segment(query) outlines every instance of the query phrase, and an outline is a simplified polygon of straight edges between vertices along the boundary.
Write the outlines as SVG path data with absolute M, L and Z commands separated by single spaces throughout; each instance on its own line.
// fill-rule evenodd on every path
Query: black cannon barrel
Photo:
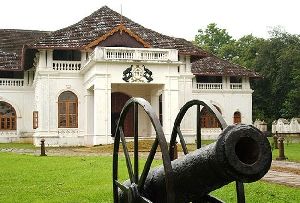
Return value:
M 272 158 L 271 153 L 271 148 L 269 143 L 265 136 L 258 130 L 252 126 L 246 125 L 233 125 L 226 128 L 220 135 L 217 141 L 213 143 L 188 154 L 179 159 L 172 161 L 172 164 L 175 188 L 176 202 L 184 202 L 199 201 L 204 196 L 212 191 L 221 187 L 233 181 L 252 182 L 259 180 L 266 174 L 270 167 Z M 161 166 L 149 172 L 142 192 L 144 196 L 154 202 L 166 202 L 166 193 L 164 173 L 164 168 Z

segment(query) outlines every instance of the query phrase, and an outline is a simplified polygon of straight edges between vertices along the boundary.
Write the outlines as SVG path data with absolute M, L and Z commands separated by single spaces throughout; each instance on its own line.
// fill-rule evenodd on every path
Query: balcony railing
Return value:
M 1 86 L 8 87 L 20 87 L 24 86 L 24 79 L 0 79 L 0 88 Z
M 62 71 L 80 71 L 81 67 L 81 61 L 63 61 L 53 60 L 52 65 L 53 70 Z
M 230 89 L 242 89 L 242 83 L 230 83 Z
M 155 61 L 159 62 L 170 61 L 178 61 L 178 54 L 177 50 L 165 49 L 161 49 L 139 48 L 135 48 L 107 47 L 105 48 L 101 47 L 97 47 L 91 54 L 89 58 L 91 60 L 99 61 L 104 60 L 134 60 Z
M 221 83 L 196 83 L 196 89 L 223 89 L 223 84 Z

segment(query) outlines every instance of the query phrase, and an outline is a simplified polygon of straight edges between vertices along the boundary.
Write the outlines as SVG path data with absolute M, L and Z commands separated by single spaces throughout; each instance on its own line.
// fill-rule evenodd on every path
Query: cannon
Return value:
M 113 157 L 113 188 L 114 202 L 130 202 L 128 203 L 138 202 L 173 203 L 178 202 L 182 203 L 189 202 L 223 202 L 208 194 L 211 192 L 231 182 L 236 181 L 237 195 L 237 201 L 240 203 L 245 202 L 243 183 L 253 182 L 259 180 L 266 174 L 270 167 L 271 163 L 271 148 L 267 139 L 259 130 L 252 126 L 248 125 L 227 125 L 222 117 L 215 107 L 206 101 L 193 100 L 185 104 L 180 110 L 176 118 L 172 132 L 170 141 L 168 146 L 160 123 L 150 104 L 145 100 L 141 98 L 131 98 L 125 105 L 120 115 L 115 134 L 114 150 Z M 141 174 L 139 168 L 138 131 L 138 107 L 143 108 L 147 114 L 156 132 L 156 136 Z M 216 116 L 220 125 L 223 130 L 216 142 L 201 148 L 201 130 L 200 121 L 202 112 L 201 106 L 207 109 Z M 180 129 L 180 125 L 183 118 L 188 109 L 193 106 L 197 106 L 197 150 L 189 153 Z M 123 130 L 125 117 L 130 108 L 134 109 L 134 140 L 133 167 L 131 160 Z M 124 154 L 129 178 L 126 182 L 121 182 L 118 177 L 118 157 L 120 144 L 122 144 Z M 163 163 L 161 166 L 151 169 L 151 165 L 159 145 Z M 174 150 L 176 143 L 177 135 L 185 155 L 178 159 L 174 159 Z

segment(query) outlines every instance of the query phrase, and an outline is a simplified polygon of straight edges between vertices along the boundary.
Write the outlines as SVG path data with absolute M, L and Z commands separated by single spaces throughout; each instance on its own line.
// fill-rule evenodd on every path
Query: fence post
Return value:
M 277 149 L 278 149 L 278 137 L 277 130 L 276 132 L 273 136 L 274 144 L 274 148 Z
M 41 152 L 40 156 L 47 156 L 45 152 L 45 140 L 43 137 L 41 140 Z
M 286 156 L 285 158 L 284 151 L 284 141 L 283 143 L 284 139 L 283 137 L 279 137 L 278 139 L 278 143 L 279 155 L 276 159 L 277 160 L 286 160 L 287 158 Z

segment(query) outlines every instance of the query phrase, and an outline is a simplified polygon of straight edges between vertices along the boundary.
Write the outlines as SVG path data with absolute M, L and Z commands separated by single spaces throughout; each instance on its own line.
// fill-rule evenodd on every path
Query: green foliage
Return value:
M 252 35 L 247 35 L 237 40 L 232 39 L 225 29 L 218 28 L 215 23 L 210 23 L 204 31 L 200 29 L 194 40 L 198 45 L 222 58 L 228 59 L 233 62 L 254 70 L 262 75 L 263 79 L 255 79 L 251 81 L 251 85 L 254 90 L 253 97 L 253 119 L 263 119 L 270 124 L 272 121 L 281 117 L 287 118 L 300 117 L 300 35 L 293 35 L 286 32 L 280 28 L 275 28 L 270 31 L 270 39 L 257 38 Z
M 195 43 L 204 49 L 209 51 L 214 54 L 220 56 L 221 52 L 222 52 L 221 49 L 225 49 L 222 51 L 226 53 L 225 46 L 228 45 L 228 49 L 231 49 L 229 45 L 230 44 L 234 42 L 234 41 L 230 35 L 229 35 L 225 29 L 219 29 L 215 23 L 210 23 L 205 30 L 200 29 L 199 28 L 198 33 L 195 37 Z
M 271 38 L 262 43 L 256 58 L 255 70 L 259 72 L 264 76 L 264 80 L 257 81 L 254 85 L 254 89 L 259 91 L 254 92 L 254 104 L 263 111 L 264 111 L 265 117 L 271 120 L 277 119 L 281 117 L 290 118 L 299 116 L 300 113 L 299 108 L 300 98 L 299 85 L 300 85 L 299 81 L 300 55 L 300 39 L 299 35 L 293 35 L 283 32 L 274 30 Z M 263 99 L 259 101 L 257 98 Z

